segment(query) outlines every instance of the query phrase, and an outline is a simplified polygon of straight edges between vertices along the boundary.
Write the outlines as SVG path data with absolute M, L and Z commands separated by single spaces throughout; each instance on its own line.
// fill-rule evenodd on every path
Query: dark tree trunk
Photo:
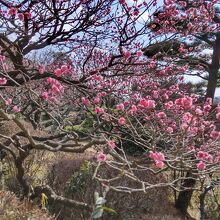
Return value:
M 208 189 L 210 188 L 206 188 L 203 193 L 200 194 L 200 220 L 206 220 L 208 219 L 205 211 L 205 197 L 208 191 L 212 189 L 213 188 Z
M 220 59 L 220 34 L 217 34 L 216 37 L 215 44 L 214 42 L 213 48 L 212 63 L 210 64 L 209 71 L 209 75 L 207 88 L 206 93 L 206 98 L 210 97 L 211 98 L 213 99 L 215 94 L 215 92 L 217 85 L 218 79 L 218 75 Z
M 22 197 L 28 197 L 29 191 L 29 186 L 25 178 L 25 171 L 23 165 L 24 160 L 25 160 L 28 155 L 29 154 L 25 152 L 23 153 L 24 152 L 19 152 L 19 156 L 15 161 L 15 165 L 17 170 L 17 174 L 16 177 L 19 183 L 23 190 L 23 194 Z
M 188 214 L 187 213 L 187 210 L 190 203 L 193 192 L 193 190 L 191 189 L 186 189 L 188 190 L 184 190 L 179 193 L 177 200 L 175 205 L 178 210 L 184 215 Z M 192 188 L 194 187 L 196 182 L 193 178 L 191 174 L 191 173 L 188 172 L 186 175 L 186 178 L 183 183 L 182 186 L 183 190 L 185 188 Z M 188 178 L 192 177 L 192 179 L 190 179 Z
M 215 91 L 217 86 L 217 80 L 216 76 L 215 78 L 210 77 L 213 75 L 211 74 L 209 74 L 208 84 L 207 87 L 206 94 L 206 98 L 211 98 L 213 99 L 215 95 Z M 216 75 L 215 73 L 214 76 Z

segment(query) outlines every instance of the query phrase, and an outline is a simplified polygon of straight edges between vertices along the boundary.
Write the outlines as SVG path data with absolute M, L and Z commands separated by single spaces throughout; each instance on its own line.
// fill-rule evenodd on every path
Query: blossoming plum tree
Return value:
M 179 36 L 196 36 L 202 32 L 211 36 L 213 32 L 218 35 L 219 24 L 212 26 L 212 22 L 218 15 L 215 8 L 218 1 L 199 1 L 199 11 L 188 1 L 164 1 L 164 12 L 157 16 L 151 14 L 157 6 L 157 1 L 141 1 L 111 0 L 45 1 L 25 0 L 11 3 L 0 0 L 1 11 L 0 18 L 1 22 L 0 37 L 1 54 L 0 59 L 0 86 L 1 108 L 0 113 L 1 121 L 14 121 L 21 131 L 11 137 L 1 134 L 4 142 L 0 144 L 0 148 L 10 154 L 16 166 L 18 173 L 17 178 L 22 187 L 25 197 L 30 193 L 30 186 L 25 177 L 24 160 L 35 150 L 41 150 L 71 152 L 83 152 L 90 147 L 101 148 L 97 155 L 97 168 L 93 177 L 101 182 L 107 189 L 123 192 L 144 192 L 154 187 L 169 187 L 181 192 L 190 192 L 201 189 L 210 177 L 214 178 L 219 171 L 220 154 L 219 147 L 219 139 L 220 135 L 217 122 L 219 120 L 220 106 L 213 110 L 211 95 L 203 102 L 187 88 L 182 79 L 182 75 L 190 68 L 189 57 L 194 48 L 186 48 L 184 43 L 177 45 L 179 56 L 174 61 L 170 55 L 170 50 L 158 51 L 151 57 L 143 57 L 143 49 L 162 35 L 169 37 L 172 33 Z M 53 58 L 47 65 L 31 60 L 31 53 L 48 49 L 48 47 L 53 47 L 70 57 L 68 62 Z M 57 196 L 49 186 L 37 186 L 31 194 L 46 192 L 53 200 L 73 206 L 91 209 L 91 205 Z M 85 115 L 81 125 L 86 123 L 90 125 L 89 129 L 83 131 L 83 138 L 77 131 L 68 118 L 71 111 Z M 170 177 L 164 182 L 154 183 L 146 182 L 137 174 L 141 172 L 161 173 Z M 50 118 L 51 131 L 42 137 L 35 136 L 26 127 L 24 121 L 31 122 L 36 130 L 46 130 L 45 118 Z M 110 180 L 99 175 L 99 168 L 105 164 L 119 174 Z M 124 176 L 137 183 L 137 188 L 116 185 L 114 181 Z M 140 156 L 128 155 L 126 141 L 133 143 L 142 152 Z M 185 214 L 191 197 L 181 197 L 184 207 L 179 207 Z M 25 144 L 18 142 L 21 137 L 25 138 Z M 179 66 L 180 59 L 185 59 L 183 66 Z M 204 10 L 209 17 L 204 19 Z M 145 18 L 147 11 L 149 18 Z M 161 53 L 164 57 L 161 61 Z
M 219 75 L 219 58 L 220 54 L 219 49 L 219 1 L 201 1 L 165 1 L 162 7 L 154 12 L 153 19 L 149 26 L 153 32 L 153 35 L 163 36 L 162 40 L 159 38 L 146 48 L 145 54 L 150 57 L 154 56 L 167 62 L 171 62 L 184 72 L 184 74 L 199 77 L 207 82 L 206 97 L 214 98 L 215 90 L 218 85 Z

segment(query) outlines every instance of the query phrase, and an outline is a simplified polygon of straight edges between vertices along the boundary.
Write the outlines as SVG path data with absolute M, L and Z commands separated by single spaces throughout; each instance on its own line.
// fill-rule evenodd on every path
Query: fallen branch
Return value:
M 81 202 L 74 200 L 66 198 L 62 196 L 57 195 L 48 185 L 44 185 L 46 186 L 39 186 L 35 187 L 34 192 L 30 197 L 30 199 L 33 199 L 39 196 L 43 193 L 48 197 L 48 202 L 54 202 L 59 203 L 66 206 L 82 209 L 85 209 L 89 211 L 92 211 L 92 206 L 88 205 L 87 203 Z

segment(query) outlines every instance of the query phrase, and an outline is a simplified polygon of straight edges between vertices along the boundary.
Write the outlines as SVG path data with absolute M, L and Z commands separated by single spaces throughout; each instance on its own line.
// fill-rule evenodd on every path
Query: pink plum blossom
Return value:
M 204 107 L 204 111 L 208 113 L 211 109 L 212 108 L 211 105 L 205 105 Z
M 196 108 L 195 113 L 200 116 L 204 113 L 203 112 L 200 108 Z
M 10 105 L 12 103 L 12 99 L 11 98 L 7 98 L 9 99 L 5 100 L 5 104 L 8 105 Z
M 166 117 L 166 114 L 164 112 L 160 112 L 156 114 L 158 118 L 163 119 L 167 118 Z
M 168 127 L 167 130 L 168 133 L 171 134 L 173 133 L 173 128 L 172 127 Z
M 28 19 L 32 19 L 32 14 L 29 12 L 25 12 L 25 14 Z
M 20 106 L 19 108 L 16 104 L 12 109 L 13 111 L 17 113 L 21 111 Z
M 20 13 L 18 13 L 18 17 L 20 21 L 24 21 L 24 14 Z
M 62 65 L 61 67 L 61 71 L 64 72 L 68 71 L 69 69 L 67 65 Z
M 150 152 L 149 157 L 152 159 L 157 160 L 160 161 L 158 160 L 164 161 L 165 159 L 165 157 L 163 153 L 161 152 L 154 152 L 150 151 L 149 154 Z
M 160 152 L 156 152 L 150 151 L 149 153 L 149 157 L 154 160 L 156 167 L 161 169 L 162 168 L 164 167 L 164 162 L 162 162 L 166 159 L 165 158 L 164 154 Z
M 120 105 L 119 103 L 116 107 L 117 110 L 124 110 L 124 104 L 122 102 Z
M 95 107 L 97 108 L 95 110 L 97 114 L 101 114 L 105 112 L 103 108 L 99 107 Z
M 106 153 L 105 155 L 103 152 L 99 152 L 97 155 L 97 161 L 102 162 L 106 161 L 107 159 Z
M 207 154 L 207 153 L 203 151 L 200 151 L 197 153 L 197 157 L 202 160 L 205 159 L 205 158 Z
M 60 69 L 56 69 L 54 72 L 54 73 L 57 77 L 61 77 L 63 74 L 62 70 Z
M 199 161 L 201 162 L 197 163 L 197 165 L 196 165 L 198 170 L 202 171 L 205 170 L 206 166 L 204 162 L 203 161 Z
M 142 108 L 146 108 L 151 109 L 155 108 L 155 101 L 154 100 L 150 100 L 142 99 L 139 103 L 139 104 Z
M 130 51 L 126 51 L 124 54 L 124 57 L 126 61 L 131 57 L 131 52 Z
M 5 78 L 0 78 L 0 85 L 5 85 L 7 83 L 7 79 Z
M 155 161 L 155 164 L 157 168 L 162 169 L 164 166 L 164 162 L 162 161 Z
M 101 101 L 99 97 L 97 97 L 99 96 L 95 97 L 93 102 L 95 103 L 93 104 L 99 104 L 100 102 Z
M 48 94 L 49 93 L 45 91 L 41 93 L 43 94 L 41 95 L 42 99 L 47 100 L 49 96 Z
M 118 124 L 121 125 L 125 125 L 126 123 L 126 119 L 124 117 L 120 117 L 118 120 Z
M 136 109 L 138 108 L 134 105 L 133 104 L 128 112 L 129 114 L 133 116 L 134 115 L 136 114 L 138 109 Z
M 90 102 L 88 98 L 84 97 L 81 98 L 82 103 L 86 106 L 90 104 Z
M 215 139 L 219 138 L 219 132 L 217 131 L 211 131 L 210 136 L 211 138 Z
M 220 113 L 217 113 L 216 116 L 217 119 L 220 120 Z
M 16 8 L 12 7 L 11 7 L 8 12 L 10 14 L 8 15 L 14 16 L 17 12 Z
M 137 57 L 141 57 L 143 54 L 143 52 L 142 51 L 138 51 L 136 54 Z
M 116 146 L 116 145 L 114 141 L 113 140 L 109 140 L 107 143 L 109 147 L 111 147 L 113 150 Z

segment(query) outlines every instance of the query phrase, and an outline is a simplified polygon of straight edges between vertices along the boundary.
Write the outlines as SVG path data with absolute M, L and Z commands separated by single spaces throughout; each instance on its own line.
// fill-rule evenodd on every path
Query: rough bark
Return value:
M 206 98 L 211 97 L 209 98 L 214 98 L 215 92 L 217 86 L 218 78 L 219 67 L 220 61 L 220 34 L 217 34 L 216 36 L 216 40 L 214 44 L 213 49 L 212 61 L 210 65 L 209 72 L 208 83 L 206 93 Z
M 92 211 L 92 207 L 86 203 L 78 201 L 71 199 L 66 198 L 62 196 L 57 195 L 48 185 L 44 186 L 39 186 L 35 187 L 34 192 L 31 196 L 30 199 L 33 199 L 37 197 L 41 196 L 42 192 L 43 193 L 48 197 L 49 202 L 55 202 L 60 203 L 64 205 L 69 207 L 73 207 L 81 209 L 83 209 L 87 210 Z
M 16 177 L 23 190 L 23 195 L 24 197 L 28 197 L 29 192 L 29 188 L 30 188 L 28 184 L 26 179 L 25 178 L 25 171 L 23 165 L 23 163 L 25 159 L 28 155 L 28 153 L 24 153 L 20 152 L 19 155 L 19 156 L 15 161 L 15 165 L 17 170 L 17 174 Z
M 186 189 L 188 190 L 184 190 L 179 193 L 177 200 L 175 205 L 176 207 L 182 214 L 187 215 L 187 210 L 188 208 L 192 197 L 193 191 L 192 189 Z M 186 175 L 187 180 L 186 178 L 184 181 L 182 186 L 183 190 L 185 188 L 193 188 L 195 186 L 196 180 L 192 178 L 193 179 L 188 179 L 193 176 L 192 175 L 189 171 Z

